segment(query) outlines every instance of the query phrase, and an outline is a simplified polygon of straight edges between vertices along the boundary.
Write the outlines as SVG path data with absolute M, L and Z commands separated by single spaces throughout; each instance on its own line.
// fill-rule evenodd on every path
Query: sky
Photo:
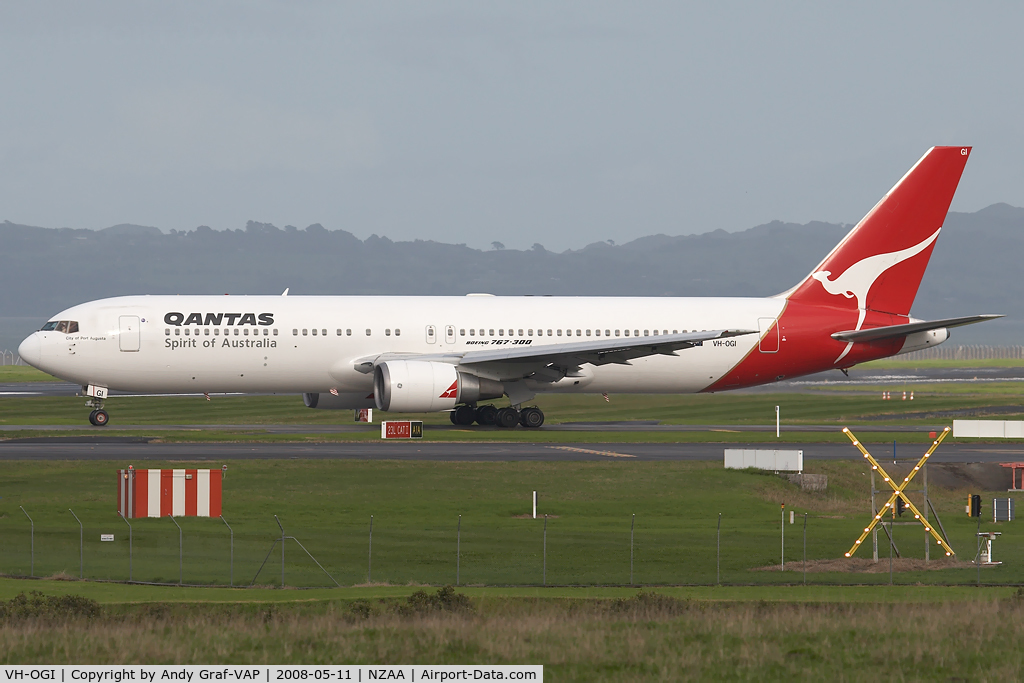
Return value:
M 931 145 L 975 146 L 952 209 L 971 212 L 1000 201 L 1024 207 L 1024 88 L 1022 84 L 1024 5 L 1017 3 L 749 3 L 457 2 L 246 2 L 38 2 L 0 5 L 0 220 L 48 227 L 101 228 L 125 222 L 177 230 L 242 228 L 248 220 L 303 227 L 311 223 L 396 240 L 429 239 L 486 248 L 496 240 L 511 248 L 571 249 L 604 239 L 622 243 L 646 235 L 740 230 L 771 221 L 856 223 Z

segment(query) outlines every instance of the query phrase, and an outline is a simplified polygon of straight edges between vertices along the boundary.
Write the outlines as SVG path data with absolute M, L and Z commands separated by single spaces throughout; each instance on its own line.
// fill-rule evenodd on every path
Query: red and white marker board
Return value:
M 383 421 L 381 424 L 381 439 L 411 439 L 422 438 L 423 434 L 423 425 L 422 421 Z
M 119 485 L 118 511 L 126 518 L 181 516 L 216 517 L 222 515 L 222 471 L 218 469 L 158 469 L 140 470 L 128 469 L 118 471 Z

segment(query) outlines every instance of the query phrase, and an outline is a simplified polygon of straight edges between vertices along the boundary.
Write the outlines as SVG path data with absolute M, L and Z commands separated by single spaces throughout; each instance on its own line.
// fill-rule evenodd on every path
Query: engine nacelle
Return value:
M 341 392 L 337 395 L 329 393 L 302 393 L 303 402 L 307 408 L 330 409 L 358 409 L 375 407 L 374 396 L 367 391 L 361 392 Z
M 378 410 L 397 412 L 433 412 L 449 410 L 459 403 L 473 403 L 480 400 L 500 398 L 504 393 L 503 384 L 459 371 L 453 365 L 438 362 L 397 360 L 381 363 L 374 368 L 374 396 Z
M 946 341 L 950 335 L 948 329 L 944 328 L 924 331 L 908 335 L 905 340 L 902 348 L 900 349 L 899 354 L 908 353 L 936 346 Z

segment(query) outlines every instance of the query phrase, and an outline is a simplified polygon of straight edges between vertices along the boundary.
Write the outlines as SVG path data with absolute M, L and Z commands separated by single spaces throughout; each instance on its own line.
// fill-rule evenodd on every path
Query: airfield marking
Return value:
M 583 453 L 601 455 L 610 457 L 635 458 L 635 455 L 617 453 L 613 452 L 587 449 L 565 446 L 548 446 L 548 448 Z

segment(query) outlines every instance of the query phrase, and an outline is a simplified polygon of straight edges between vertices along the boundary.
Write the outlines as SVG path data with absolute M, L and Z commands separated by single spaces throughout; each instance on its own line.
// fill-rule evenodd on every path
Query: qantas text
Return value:
M 165 324 L 177 326 L 188 325 L 220 325 L 224 324 L 229 326 L 240 325 L 252 325 L 269 326 L 274 324 L 274 318 L 272 313 L 205 313 L 191 313 L 187 315 L 180 312 L 168 312 L 164 317 Z

